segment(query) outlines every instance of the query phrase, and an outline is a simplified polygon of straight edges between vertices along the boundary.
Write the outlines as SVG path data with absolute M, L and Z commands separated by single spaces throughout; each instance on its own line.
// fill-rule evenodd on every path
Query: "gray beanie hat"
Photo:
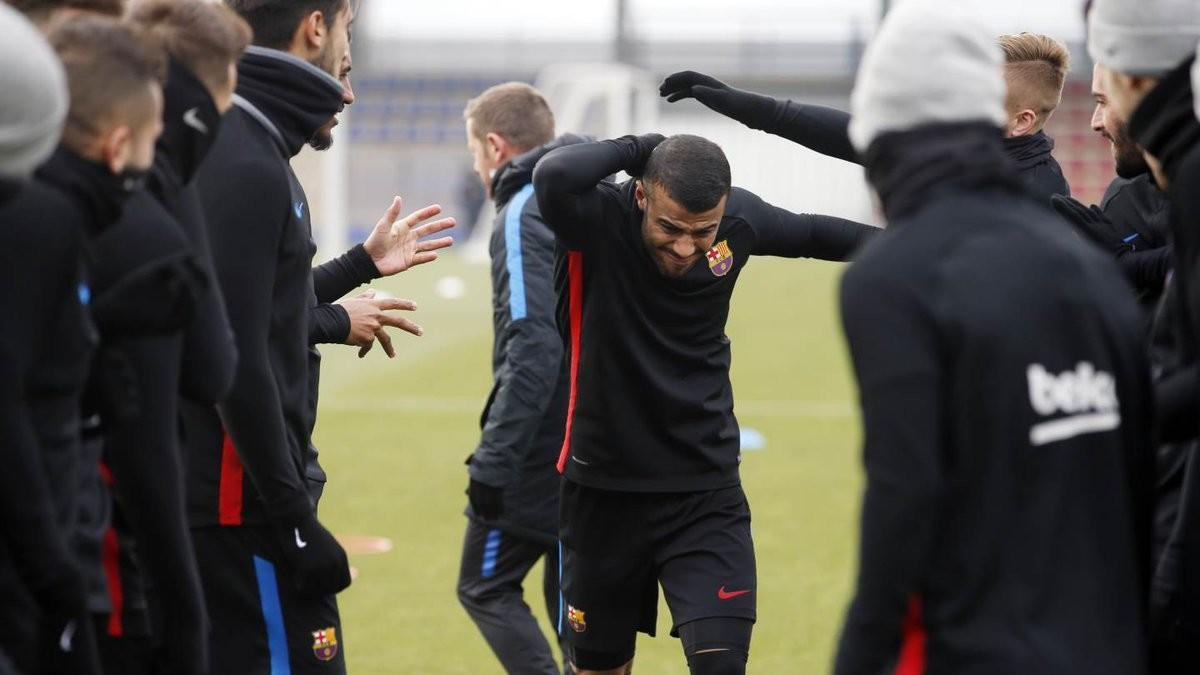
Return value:
M 12 179 L 25 178 L 48 157 L 58 143 L 69 104 L 69 98 L 64 71 L 57 56 L 40 32 L 22 14 L 0 1 L 0 34 L 5 38 L 0 43 L 0 61 L 5 65 L 0 71 L 0 90 L 4 97 L 4 103 L 0 108 L 0 177 Z
M 1111 70 L 1128 75 L 1158 76 L 1170 71 L 1196 52 L 1197 43 L 1200 39 L 1200 3 L 1195 0 L 1095 0 L 1089 15 L 1088 48 L 1091 59 Z
M 858 73 L 851 100 L 850 138 L 859 153 L 865 152 L 874 140 L 884 133 L 909 130 L 929 123 L 983 121 L 1002 126 L 1006 119 L 1004 105 L 1006 89 L 1003 73 L 1004 58 L 996 38 L 998 32 L 979 19 L 982 0 L 961 0 L 951 3 L 940 0 L 906 0 L 892 10 L 866 51 Z

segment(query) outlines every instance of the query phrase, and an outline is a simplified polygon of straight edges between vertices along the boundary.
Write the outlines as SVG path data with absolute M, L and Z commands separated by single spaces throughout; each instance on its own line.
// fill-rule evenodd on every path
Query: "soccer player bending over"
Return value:
M 911 0 L 894 9 L 865 56 L 852 99 L 851 139 L 866 159 L 867 174 L 889 223 L 846 272 L 841 289 L 842 317 L 860 390 L 866 475 L 857 582 L 838 650 L 835 675 L 895 673 L 1137 675 L 1146 672 L 1146 617 L 1152 472 L 1150 389 L 1139 312 L 1119 272 L 1106 256 L 1053 222 L 1057 217 L 1027 194 L 1003 150 L 1004 96 L 1001 53 L 980 20 L 982 0 L 957 3 Z M 922 66 L 935 61 L 960 77 L 951 79 Z
M 744 673 L 756 606 L 756 571 L 748 505 L 739 480 L 739 435 L 729 374 L 731 351 L 725 328 L 733 286 L 752 255 L 846 260 L 875 229 L 835 217 L 793 214 L 731 185 L 730 167 L 720 147 L 701 137 L 648 135 L 565 146 L 545 156 L 534 171 L 534 190 L 543 218 L 567 252 L 570 390 L 566 434 L 558 466 L 566 475 L 561 502 L 560 538 L 563 548 L 564 622 L 579 673 L 622 673 L 631 667 L 637 631 L 654 634 L 658 584 L 662 584 L 673 619 L 672 635 L 680 636 L 692 673 Z M 623 170 L 639 178 L 616 185 L 605 178 Z

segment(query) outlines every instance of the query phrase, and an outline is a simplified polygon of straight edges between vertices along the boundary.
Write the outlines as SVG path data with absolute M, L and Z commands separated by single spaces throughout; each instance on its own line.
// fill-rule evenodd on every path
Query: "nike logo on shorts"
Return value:
M 750 594 L 752 591 L 751 589 L 732 591 L 727 591 L 723 585 L 717 592 L 718 599 L 721 601 L 726 601 Z
M 300 536 L 298 528 L 294 528 L 295 541 L 298 548 L 302 549 L 307 546 L 307 542 L 303 541 Z

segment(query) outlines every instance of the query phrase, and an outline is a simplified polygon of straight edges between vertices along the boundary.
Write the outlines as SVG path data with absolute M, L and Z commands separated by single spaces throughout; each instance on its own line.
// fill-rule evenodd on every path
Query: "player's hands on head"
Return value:
M 389 359 L 395 357 L 395 351 L 390 337 L 385 329 L 389 326 L 403 330 L 419 337 L 424 333 L 422 327 L 408 319 L 390 314 L 391 311 L 416 311 L 416 303 L 410 300 L 387 298 L 377 298 L 375 291 L 369 289 L 356 297 L 343 300 L 337 303 L 347 311 L 351 326 L 345 344 L 359 347 L 359 358 L 365 357 L 378 339 Z
M 693 71 L 681 71 L 668 76 L 660 86 L 660 95 L 672 103 L 689 98 L 694 98 L 707 105 L 702 96 L 715 91 L 728 89 L 727 85 L 713 77 Z
M 1052 195 L 1051 200 L 1052 207 L 1074 227 L 1080 235 L 1105 249 L 1119 255 L 1135 249 L 1136 233 L 1125 233 L 1105 215 L 1102 209 L 1095 205 L 1087 206 L 1073 198 L 1060 195 Z
M 493 486 L 483 483 L 471 478 L 467 490 L 470 505 L 476 516 L 484 520 L 494 521 L 503 515 L 504 509 L 503 488 Z
M 420 265 L 435 261 L 439 257 L 436 251 L 450 247 L 453 243 L 452 237 L 444 237 L 421 241 L 426 238 L 453 228 L 456 223 L 455 218 L 442 218 L 432 222 L 426 222 L 442 213 L 440 205 L 427 206 L 401 219 L 402 199 L 396 196 L 383 216 L 378 222 L 363 245 L 382 277 L 391 276 Z
M 667 138 L 661 134 L 653 133 L 636 136 L 625 136 L 617 141 L 625 143 L 627 148 L 624 169 L 630 176 L 637 177 L 641 176 L 654 149 Z
M 300 592 L 316 596 L 334 595 L 351 585 L 350 569 L 346 552 L 329 531 L 319 522 L 314 514 L 309 514 L 298 522 L 276 528 L 286 564 L 291 571 L 294 584 Z

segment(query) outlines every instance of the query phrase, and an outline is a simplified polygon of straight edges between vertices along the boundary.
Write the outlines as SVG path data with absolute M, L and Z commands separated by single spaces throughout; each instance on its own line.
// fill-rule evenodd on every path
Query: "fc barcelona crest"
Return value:
M 725 276 L 732 268 L 734 263 L 733 254 L 728 245 L 727 240 L 722 240 L 710 249 L 706 254 L 706 258 L 711 271 L 715 276 L 720 277 Z
M 336 636 L 336 628 L 330 627 L 323 630 L 311 632 L 314 638 L 313 651 L 316 658 L 321 661 L 330 661 L 336 656 L 338 649 L 338 644 Z
M 569 605 L 567 607 L 567 623 L 576 633 L 582 633 L 586 631 L 587 626 L 586 621 L 585 612 L 577 609 Z

